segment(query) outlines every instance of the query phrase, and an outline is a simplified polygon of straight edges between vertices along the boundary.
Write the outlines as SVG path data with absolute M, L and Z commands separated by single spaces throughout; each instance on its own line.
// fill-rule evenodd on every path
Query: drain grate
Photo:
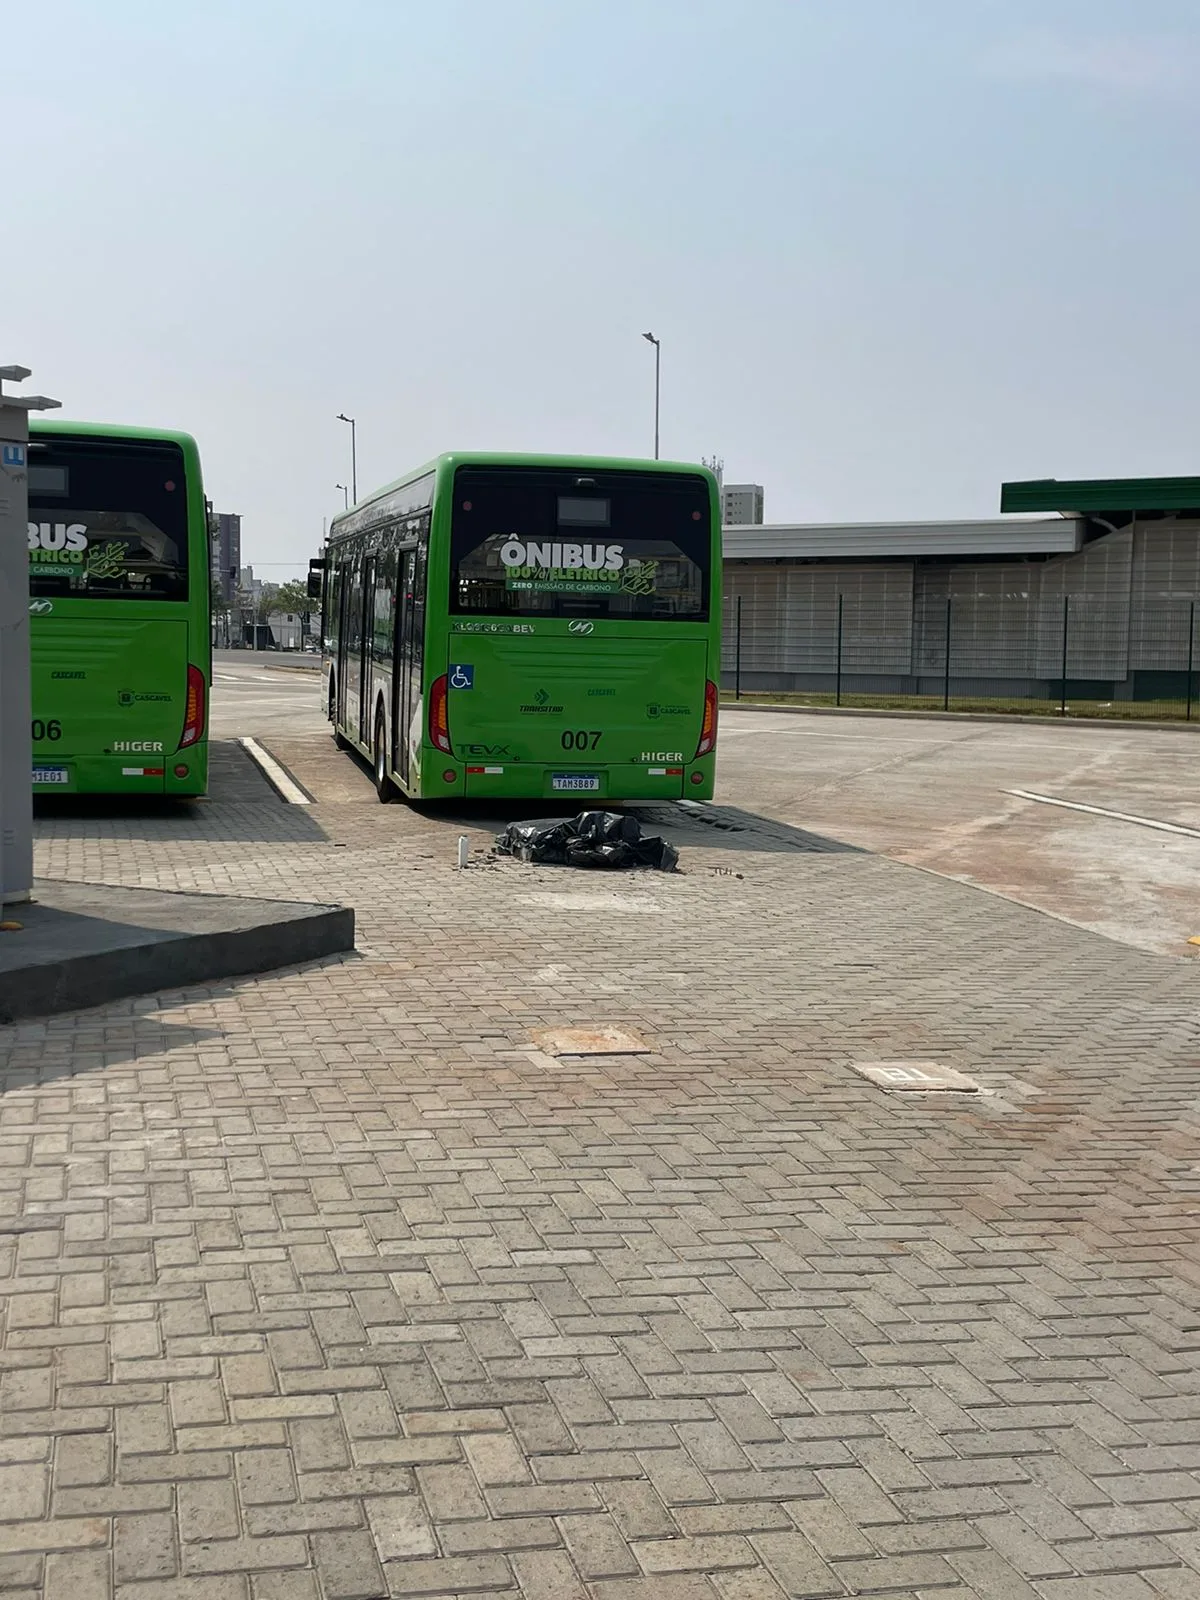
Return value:
M 980 1092 L 979 1084 L 950 1066 L 934 1061 L 851 1062 L 853 1070 L 881 1089 L 896 1092 L 947 1092 L 976 1094 Z
M 561 1057 L 595 1055 L 637 1054 L 649 1053 L 651 1047 L 633 1031 L 612 1026 L 602 1026 L 595 1028 L 557 1028 L 535 1032 L 533 1038 L 539 1049 L 551 1055 Z

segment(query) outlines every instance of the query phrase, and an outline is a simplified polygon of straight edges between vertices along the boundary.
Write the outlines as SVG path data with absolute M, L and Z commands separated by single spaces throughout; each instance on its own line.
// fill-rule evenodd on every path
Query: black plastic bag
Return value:
M 524 861 L 589 869 L 616 870 L 645 867 L 666 871 L 674 870 L 679 857 L 675 848 L 659 836 L 643 837 L 637 819 L 625 813 L 586 811 L 571 819 L 553 818 L 509 824 L 496 840 L 497 852 Z

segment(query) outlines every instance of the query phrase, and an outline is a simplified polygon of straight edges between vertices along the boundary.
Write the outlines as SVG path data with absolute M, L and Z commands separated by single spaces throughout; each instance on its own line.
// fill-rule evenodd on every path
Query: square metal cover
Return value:
M 853 1069 L 878 1087 L 890 1091 L 980 1093 L 979 1084 L 948 1065 L 933 1061 L 852 1062 Z
M 593 1028 L 556 1028 L 535 1032 L 532 1037 L 539 1048 L 550 1055 L 563 1057 L 570 1056 L 631 1054 L 648 1053 L 651 1048 L 635 1032 L 613 1026 L 601 1026 Z

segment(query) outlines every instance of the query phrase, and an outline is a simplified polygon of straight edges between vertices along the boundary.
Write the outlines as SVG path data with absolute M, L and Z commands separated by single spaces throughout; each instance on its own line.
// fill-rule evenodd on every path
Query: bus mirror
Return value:
M 310 599 L 320 600 L 322 591 L 322 577 L 320 571 L 309 570 L 307 584 L 307 594 Z

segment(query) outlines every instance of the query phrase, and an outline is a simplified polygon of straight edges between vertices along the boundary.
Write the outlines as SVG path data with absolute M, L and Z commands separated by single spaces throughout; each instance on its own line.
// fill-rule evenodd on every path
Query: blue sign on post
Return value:
M 451 664 L 448 679 L 450 688 L 462 690 L 473 688 L 474 666 L 466 664 Z
M 19 443 L 5 443 L 2 452 L 2 465 L 8 469 L 16 469 L 23 468 L 26 464 L 26 454 L 24 445 Z

